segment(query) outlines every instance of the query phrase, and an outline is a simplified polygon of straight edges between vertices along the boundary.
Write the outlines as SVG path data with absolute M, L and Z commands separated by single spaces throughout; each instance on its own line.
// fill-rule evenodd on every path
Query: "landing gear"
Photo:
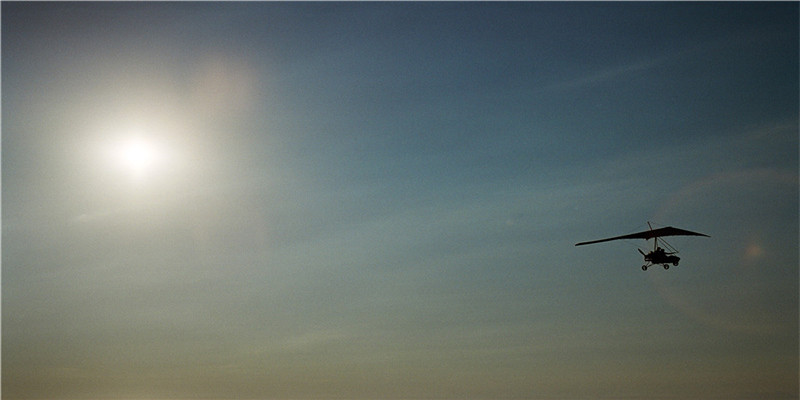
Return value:
M 646 265 L 642 265 L 641 269 L 644 271 L 647 271 L 649 267 L 653 265 L 658 265 L 656 264 L 644 264 Z M 669 264 L 661 264 L 664 269 L 667 270 L 671 267 L 670 266 Z M 677 263 L 673 263 L 673 265 L 677 265 Z

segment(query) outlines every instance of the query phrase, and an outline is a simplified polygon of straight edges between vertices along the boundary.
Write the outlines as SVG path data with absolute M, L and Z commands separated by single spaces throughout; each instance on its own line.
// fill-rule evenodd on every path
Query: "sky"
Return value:
M 8 399 L 409 399 L 796 399 L 798 395 L 798 48 L 798 3 L 733 2 L 295 3 L 2 2 L 2 395 Z M 711 237 L 668 237 L 682 259 L 677 267 L 643 269 L 639 249 L 652 249 L 653 241 L 625 240 L 575 247 L 575 243 L 647 230 L 649 224 L 699 231 Z

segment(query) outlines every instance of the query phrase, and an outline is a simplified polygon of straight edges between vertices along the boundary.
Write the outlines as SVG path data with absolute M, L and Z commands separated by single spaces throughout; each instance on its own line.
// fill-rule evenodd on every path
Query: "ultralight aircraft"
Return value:
M 653 250 L 647 253 L 643 252 L 641 249 L 637 249 L 644 257 L 645 264 L 641 268 L 646 271 L 649 266 L 661 264 L 665 269 L 669 269 L 669 265 L 678 266 L 680 259 L 676 254 L 679 252 L 662 238 L 661 242 L 669 251 L 666 250 L 659 246 L 659 238 L 666 236 L 696 236 L 711 237 L 708 235 L 672 227 L 668 227 L 653 229 L 648 221 L 649 230 L 620 236 L 578 243 L 574 246 L 578 246 L 603 242 L 626 239 L 654 239 Z

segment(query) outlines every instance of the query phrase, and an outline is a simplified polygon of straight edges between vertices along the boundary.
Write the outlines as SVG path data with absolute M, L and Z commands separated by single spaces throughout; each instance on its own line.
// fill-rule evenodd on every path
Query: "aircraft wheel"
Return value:
M 664 264 L 663 266 L 665 270 L 668 270 L 669 269 L 669 265 L 668 264 Z
M 647 265 L 644 265 L 641 267 L 643 271 L 646 271 L 647 269 Z
M 678 265 L 678 262 L 674 262 L 673 265 L 676 266 Z

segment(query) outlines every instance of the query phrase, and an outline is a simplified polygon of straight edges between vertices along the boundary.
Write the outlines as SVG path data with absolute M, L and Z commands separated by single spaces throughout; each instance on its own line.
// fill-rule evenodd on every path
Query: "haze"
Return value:
M 8 399 L 797 399 L 798 393 L 798 2 L 672 3 L 321 3 L 3 2 L 2 15 L 2 395 Z M 711 235 L 668 239 L 680 252 L 680 266 L 641 271 L 643 239 L 575 247 L 574 243 L 646 230 L 648 221 Z

